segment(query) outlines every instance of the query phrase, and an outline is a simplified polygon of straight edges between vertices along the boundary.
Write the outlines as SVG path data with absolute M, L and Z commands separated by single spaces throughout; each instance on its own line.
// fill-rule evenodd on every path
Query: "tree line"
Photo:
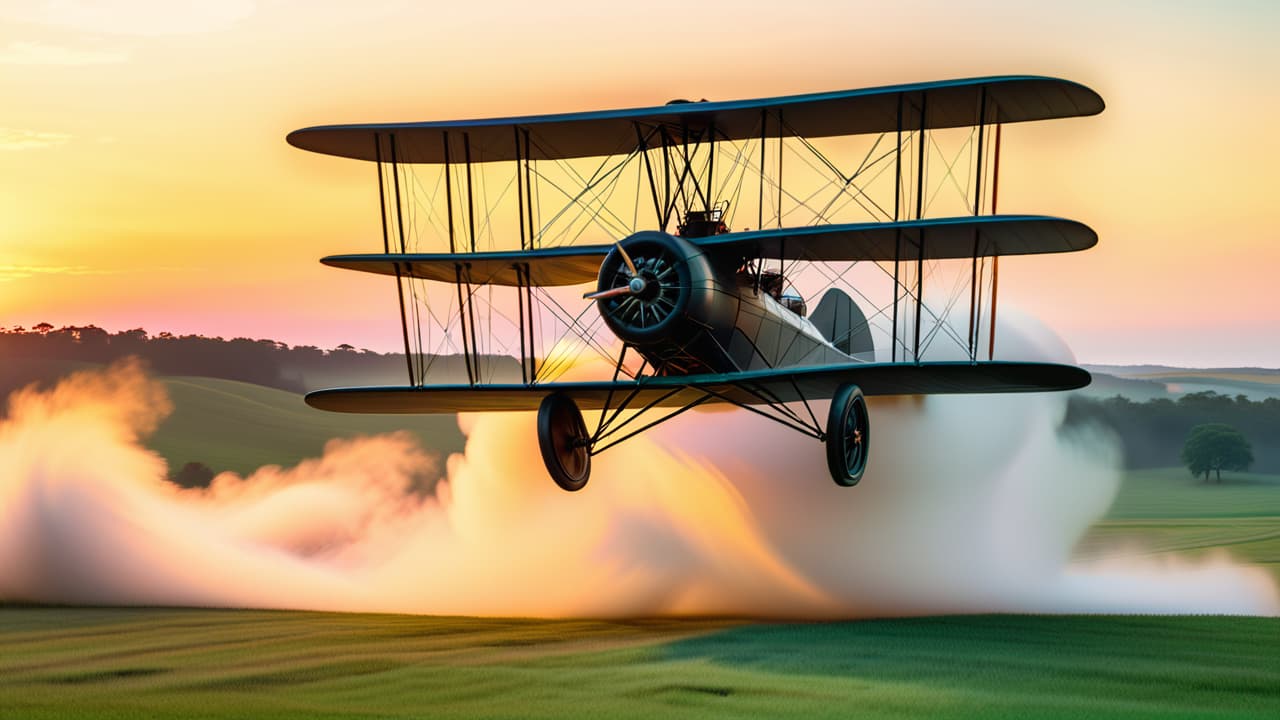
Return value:
M 313 373 L 353 373 L 391 376 L 397 370 L 404 375 L 404 355 L 378 353 L 344 344 L 330 350 L 308 345 L 290 346 L 281 342 L 263 339 L 208 337 L 193 334 L 179 335 L 163 332 L 153 335 L 140 328 L 111 333 L 94 325 L 55 327 L 48 323 L 41 323 L 31 328 L 17 327 L 0 330 L 0 356 L 9 359 L 37 359 L 45 363 L 78 363 L 105 364 L 127 356 L 141 357 L 156 374 L 204 376 L 242 381 L 295 392 L 315 389 L 306 379 Z
M 1074 394 L 1069 400 L 1065 425 L 1069 427 L 1095 423 L 1111 430 L 1121 440 L 1125 467 L 1133 469 L 1179 466 L 1185 464 L 1183 452 L 1194 428 L 1207 425 L 1226 426 L 1241 434 L 1251 448 L 1252 470 L 1263 473 L 1280 473 L 1280 397 L 1254 401 L 1243 395 L 1229 396 L 1207 391 L 1183 395 L 1176 398 L 1156 398 L 1140 403 L 1119 395 L 1102 400 Z M 1196 467 L 1193 472 L 1203 472 L 1209 468 Z

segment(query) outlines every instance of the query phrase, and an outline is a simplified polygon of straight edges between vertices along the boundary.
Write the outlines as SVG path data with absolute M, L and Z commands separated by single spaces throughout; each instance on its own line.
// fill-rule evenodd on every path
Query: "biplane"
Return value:
M 537 411 L 537 435 L 548 474 L 564 490 L 577 491 L 587 483 L 593 456 L 693 408 L 714 402 L 739 407 L 823 442 L 833 481 L 851 487 L 863 477 L 871 443 L 867 396 L 1060 391 L 1086 386 L 1091 376 L 1075 365 L 995 358 L 998 269 L 1001 257 L 1086 250 L 1097 243 L 1096 233 L 1080 222 L 1051 216 L 997 214 L 1002 127 L 1013 123 L 1098 114 L 1105 104 L 1094 90 L 1066 80 L 1033 76 L 998 76 L 742 101 L 673 101 L 657 107 L 463 121 L 315 126 L 291 132 L 287 141 L 300 149 L 372 162 L 376 169 L 383 252 L 324 257 L 326 265 L 395 277 L 409 383 L 402 386 L 325 389 L 306 395 L 308 404 L 324 410 L 373 413 L 451 413 L 469 411 Z M 583 355 L 600 357 L 598 377 L 577 377 Z M 830 400 L 823 422 L 813 403 Z

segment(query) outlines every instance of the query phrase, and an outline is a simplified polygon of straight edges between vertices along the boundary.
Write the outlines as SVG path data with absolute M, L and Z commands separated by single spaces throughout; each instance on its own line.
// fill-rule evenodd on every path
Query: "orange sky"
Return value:
M 345 342 L 384 350 L 400 346 L 394 287 L 383 279 L 322 268 L 316 258 L 334 252 L 371 251 L 381 245 L 370 165 L 304 153 L 283 142 L 294 127 L 336 122 L 444 119 L 659 104 L 672 97 L 743 98 L 987 74 L 1048 74 L 1083 82 L 1101 93 L 1109 107 L 1101 116 L 1006 127 L 1000 211 L 1062 215 L 1086 222 L 1100 233 L 1099 247 L 1077 255 L 1021 259 L 1002 267 L 1001 299 L 1038 315 L 1061 334 L 1084 362 L 1158 362 L 1192 365 L 1280 365 L 1280 294 L 1272 279 L 1279 258 L 1276 189 L 1280 7 L 1274 3 L 1073 3 L 1069 12 L 1021 2 L 915 3 L 795 2 L 784 4 L 649 2 L 622 8 L 599 2 L 472 3 L 443 8 L 428 3 L 370 0 L 339 9 L 293 0 L 222 0 L 195 11 L 152 0 L 61 0 L 0 7 L 0 292 L 0 325 L 79 324 L 264 337 L 330 346 Z

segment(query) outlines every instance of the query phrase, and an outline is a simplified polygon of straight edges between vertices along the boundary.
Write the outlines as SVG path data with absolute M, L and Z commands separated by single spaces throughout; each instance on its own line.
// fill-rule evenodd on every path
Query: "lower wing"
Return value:
M 1013 362 L 937 362 L 915 364 L 893 363 L 863 363 L 785 368 L 722 374 L 644 377 L 638 380 L 574 382 L 537 384 L 433 385 L 410 387 L 337 388 L 308 393 L 305 401 L 315 409 L 359 413 L 447 413 L 489 411 L 536 411 L 545 396 L 558 392 L 572 397 L 583 410 L 599 410 L 628 398 L 631 406 L 676 407 L 696 402 L 716 401 L 744 405 L 767 404 L 830 398 L 841 385 L 856 383 L 867 396 L 898 395 L 1013 393 L 1074 390 L 1089 385 L 1092 376 L 1081 368 L 1064 364 Z

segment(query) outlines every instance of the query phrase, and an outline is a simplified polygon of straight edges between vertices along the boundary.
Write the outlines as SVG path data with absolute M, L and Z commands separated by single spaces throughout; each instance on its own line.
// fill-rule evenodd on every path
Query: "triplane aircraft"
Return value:
M 320 126 L 294 131 L 287 141 L 302 149 L 376 163 L 384 252 L 325 257 L 325 265 L 396 276 L 409 383 L 401 387 L 341 388 L 310 393 L 306 402 L 320 409 L 353 412 L 441 413 L 537 409 L 537 434 L 548 473 L 570 492 L 586 485 L 593 455 L 703 403 L 727 403 L 754 412 L 825 443 L 828 466 L 835 483 L 851 487 L 864 475 L 871 438 L 866 396 L 1056 391 L 1083 387 L 1091 378 L 1084 369 L 1064 364 L 994 360 L 999 257 L 1084 250 L 1097 244 L 1096 234 L 1082 223 L 1050 216 L 997 214 L 1001 128 L 1008 123 L 1097 114 L 1105 104 L 1090 88 L 1054 78 L 1010 75 L 744 101 L 675 101 L 659 107 L 470 121 Z M 924 303 L 926 280 L 938 284 L 946 260 L 966 261 L 940 313 Z M 812 312 L 790 282 L 806 267 L 822 274 L 825 292 Z M 607 357 L 611 378 L 563 379 L 583 352 Z M 938 337 L 952 337 L 964 355 L 944 360 L 925 359 L 925 350 Z M 835 287 L 860 267 L 871 271 L 851 287 L 872 312 Z M 959 212 L 935 217 L 943 191 L 959 194 Z M 889 282 L 893 299 L 877 307 L 864 289 Z M 967 336 L 951 318 L 968 289 Z M 494 361 L 512 347 L 519 336 L 518 364 Z M 460 354 L 464 371 L 436 381 Z M 810 402 L 831 400 L 823 423 Z M 943 151 L 946 138 L 961 141 L 958 151 Z M 599 412 L 590 427 L 581 410 Z

